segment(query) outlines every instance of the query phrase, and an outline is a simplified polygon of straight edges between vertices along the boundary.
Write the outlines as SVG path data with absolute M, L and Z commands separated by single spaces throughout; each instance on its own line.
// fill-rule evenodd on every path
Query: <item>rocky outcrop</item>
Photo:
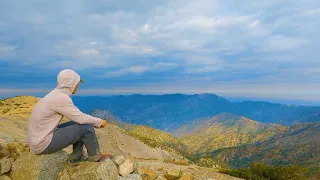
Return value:
M 193 165 L 179 165 L 156 160 L 147 160 L 135 159 L 131 157 L 126 157 L 117 155 L 112 160 L 108 159 L 102 162 L 83 162 L 76 166 L 71 166 L 66 163 L 67 157 L 67 152 L 63 151 L 46 155 L 35 155 L 29 152 L 28 148 L 25 143 L 14 142 L 3 145 L 0 140 L 1 147 L 0 152 L 0 168 L 1 172 L 0 176 L 0 180 L 18 180 L 22 179 L 35 180 L 87 180 L 91 179 L 104 180 L 154 180 L 177 179 L 185 180 L 194 179 L 199 180 L 212 178 L 215 179 L 229 179 L 227 180 L 238 179 L 226 175 L 214 172 L 212 168 L 203 168 Z
M 66 163 L 68 155 L 64 150 L 55 153 L 44 155 L 35 155 L 29 152 L 29 147 L 24 143 L 16 142 L 12 142 L 7 144 L 1 143 L 0 150 L 0 180 L 18 179 L 39 180 L 37 179 L 49 180 L 53 179 L 64 180 L 77 180 L 88 179 L 111 180 L 115 180 L 119 179 L 124 180 L 139 180 L 142 178 L 137 174 L 132 174 L 135 169 L 135 162 L 133 158 L 126 158 L 122 156 L 117 156 L 113 160 L 109 159 L 102 162 L 85 162 L 81 163 L 77 166 L 71 166 Z
M 25 153 L 20 154 L 19 158 L 13 162 L 12 169 L 10 173 L 10 177 L 13 179 L 26 179 L 30 180 L 47 179 L 56 179 L 60 171 L 62 170 L 67 159 L 67 153 L 63 151 L 61 151 L 56 153 L 45 155 L 34 155 L 28 152 L 23 152 Z

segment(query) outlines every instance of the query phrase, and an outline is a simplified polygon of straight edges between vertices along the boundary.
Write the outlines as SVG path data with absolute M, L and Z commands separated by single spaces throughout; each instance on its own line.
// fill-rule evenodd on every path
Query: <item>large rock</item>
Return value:
M 13 162 L 12 169 L 10 173 L 10 177 L 13 179 L 17 179 L 40 180 L 46 180 L 57 179 L 57 177 L 59 173 L 63 168 L 64 167 L 64 163 L 67 159 L 67 153 L 64 151 L 59 151 L 59 152 L 46 155 L 35 155 L 31 153 L 27 152 L 21 153 L 17 160 Z
M 119 173 L 117 168 L 113 161 L 109 159 L 106 160 L 102 162 L 85 162 L 81 163 L 77 166 L 74 167 L 70 166 L 66 166 L 63 170 L 58 176 L 58 180 L 117 180 L 118 175 Z
M 5 157 L 5 158 L 0 159 L 0 175 L 4 175 L 2 174 L 9 172 L 11 169 L 12 164 L 14 160 L 13 158 L 9 158 Z
M 128 175 L 134 171 L 134 160 L 130 158 L 127 158 L 123 163 L 119 165 L 119 171 L 120 175 L 124 177 Z

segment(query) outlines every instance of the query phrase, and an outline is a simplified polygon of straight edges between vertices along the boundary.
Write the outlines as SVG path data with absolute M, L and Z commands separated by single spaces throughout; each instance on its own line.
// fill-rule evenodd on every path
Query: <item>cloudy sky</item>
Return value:
M 76 70 L 86 82 L 81 87 L 79 93 L 85 95 L 91 94 L 170 93 L 215 93 L 219 95 L 239 97 L 296 99 L 312 101 L 320 101 L 320 1 L 314 0 L 293 1 L 289 0 L 196 0 L 138 0 L 134 1 L 124 0 L 58 0 L 54 1 L 32 0 L 25 1 L 9 0 L 0 0 L 0 94 L 24 94 L 45 93 L 56 86 L 56 76 L 60 70 L 67 68 Z

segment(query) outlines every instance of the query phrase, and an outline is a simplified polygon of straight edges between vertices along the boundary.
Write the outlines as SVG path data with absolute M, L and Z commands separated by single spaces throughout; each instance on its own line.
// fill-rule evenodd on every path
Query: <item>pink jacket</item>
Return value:
M 45 150 L 51 142 L 54 131 L 63 117 L 64 115 L 69 119 L 74 121 L 80 124 L 92 124 L 96 127 L 100 127 L 102 119 L 93 117 L 87 114 L 82 113 L 73 103 L 72 99 L 70 97 L 77 84 L 80 80 L 80 76 L 75 72 L 67 69 L 68 70 L 61 71 L 58 76 L 58 84 L 57 88 L 52 91 L 44 97 L 37 103 L 32 112 L 28 124 L 28 143 L 30 147 L 31 152 L 35 154 L 39 154 Z

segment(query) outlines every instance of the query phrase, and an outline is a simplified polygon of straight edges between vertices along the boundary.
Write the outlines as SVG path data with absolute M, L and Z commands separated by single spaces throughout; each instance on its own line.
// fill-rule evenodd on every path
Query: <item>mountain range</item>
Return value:
M 320 169 L 320 126 L 317 107 L 281 105 L 264 102 L 243 102 L 233 103 L 212 94 L 194 95 L 178 95 L 152 96 L 133 95 L 129 96 L 97 97 L 74 97 L 74 102 L 82 111 L 87 112 L 94 116 L 106 119 L 113 126 L 107 131 L 98 131 L 99 138 L 104 139 L 103 149 L 120 152 L 134 152 L 136 156 L 144 156 L 147 152 L 152 156 L 164 156 L 159 149 L 182 156 L 201 166 L 214 167 L 220 166 L 237 168 L 242 167 L 247 167 L 250 162 L 260 161 L 272 165 L 285 164 L 283 165 L 298 164 L 310 168 Z M 10 140 L 25 139 L 26 131 L 26 122 L 34 104 L 40 99 L 32 96 L 10 98 L 0 101 L 0 139 Z M 260 122 L 247 116 L 238 114 L 246 114 L 255 117 L 264 117 L 264 122 Z M 144 152 L 130 146 L 143 146 Z M 265 117 L 275 117 L 273 120 Z M 151 148 L 158 148 L 157 152 Z M 283 112 L 292 113 L 287 115 Z M 285 116 L 285 120 L 280 118 Z M 154 128 L 158 126 L 163 128 Z
M 257 161 L 272 165 L 278 165 L 282 164 L 286 165 L 297 164 L 307 167 L 320 169 L 320 123 L 308 123 L 290 126 L 284 126 L 268 123 L 270 124 L 261 123 L 242 116 L 238 116 L 230 113 L 222 113 L 209 118 L 199 119 L 183 126 L 176 131 L 176 137 L 166 132 L 143 125 L 135 125 L 123 123 L 121 119 L 116 117 L 106 110 L 96 110 L 91 114 L 105 119 L 109 118 L 112 123 L 120 124 L 119 126 L 125 129 L 129 134 L 154 147 L 162 148 L 182 155 L 192 160 L 201 166 L 214 167 L 219 166 L 237 168 L 247 167 L 249 163 Z
M 193 95 L 173 94 L 168 95 L 140 95 L 118 96 L 103 96 L 73 97 L 74 102 L 83 112 L 90 113 L 96 109 L 107 110 L 127 123 L 134 124 L 146 125 L 173 133 L 175 133 L 177 129 L 197 119 L 209 118 L 221 113 L 231 113 L 240 116 L 246 117 L 262 123 L 272 123 L 286 126 L 296 124 L 320 121 L 320 106 L 302 106 L 288 105 L 257 101 L 231 102 L 223 98 L 213 94 L 197 94 Z

